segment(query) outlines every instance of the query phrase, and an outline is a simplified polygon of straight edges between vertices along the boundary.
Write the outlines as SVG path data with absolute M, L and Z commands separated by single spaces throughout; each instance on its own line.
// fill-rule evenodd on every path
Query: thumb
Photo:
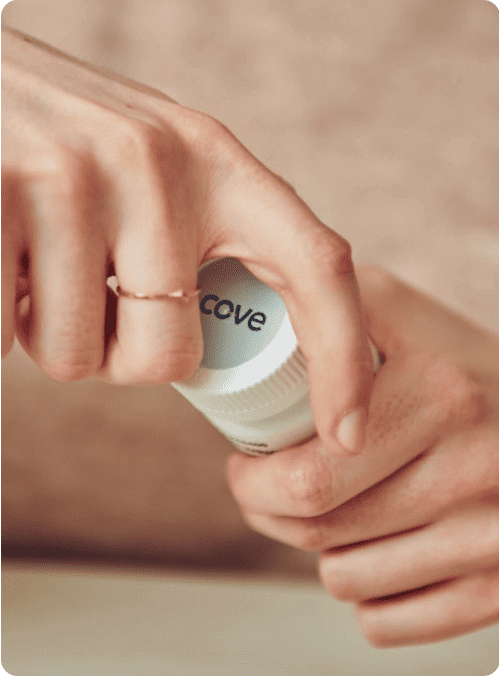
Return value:
M 381 268 L 374 266 L 356 268 L 357 277 L 369 335 L 386 358 L 402 352 L 408 353 L 423 352 L 433 353 L 437 351 L 452 356 L 462 363 L 477 364 L 491 359 L 495 350 L 495 361 L 497 361 L 497 339 L 483 329 L 430 296 L 408 285 Z

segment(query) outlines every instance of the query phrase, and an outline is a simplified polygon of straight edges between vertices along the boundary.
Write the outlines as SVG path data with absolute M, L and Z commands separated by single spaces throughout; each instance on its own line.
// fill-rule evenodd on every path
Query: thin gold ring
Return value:
M 140 293 L 132 293 L 123 289 L 118 285 L 116 289 L 116 294 L 119 296 L 131 299 L 140 300 L 153 300 L 157 301 L 164 300 L 178 300 L 186 304 L 190 302 L 190 300 L 198 295 L 201 290 L 200 286 L 197 284 L 195 290 L 186 292 L 181 289 L 165 294 L 157 294 L 151 295 Z

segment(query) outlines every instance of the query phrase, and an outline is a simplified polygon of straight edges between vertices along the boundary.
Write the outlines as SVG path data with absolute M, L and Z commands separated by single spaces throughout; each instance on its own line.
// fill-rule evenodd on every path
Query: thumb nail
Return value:
M 337 430 L 337 439 L 342 447 L 351 454 L 355 453 L 360 451 L 365 441 L 367 421 L 367 414 L 365 408 L 358 408 L 344 417 L 340 423 Z

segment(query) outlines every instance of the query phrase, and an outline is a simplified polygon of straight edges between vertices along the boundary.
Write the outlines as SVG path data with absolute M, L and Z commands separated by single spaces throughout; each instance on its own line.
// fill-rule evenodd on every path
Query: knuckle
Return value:
M 148 174 L 161 172 L 165 176 L 170 174 L 164 168 L 165 163 L 174 160 L 176 166 L 181 165 L 184 156 L 183 147 L 178 134 L 171 128 L 160 128 L 153 123 L 135 118 L 124 117 L 118 122 L 117 137 L 113 136 L 110 140 L 115 155 L 122 166 L 136 168 Z
M 395 645 L 394 641 L 390 637 L 386 632 L 370 623 L 367 627 L 362 629 L 362 632 L 370 645 L 376 648 L 386 648 L 391 647 Z
M 226 144 L 234 139 L 233 135 L 225 125 L 215 118 L 203 112 L 183 107 L 179 107 L 179 112 L 184 133 L 189 142 L 205 148 L 215 144 L 222 143 Z
M 192 376 L 200 365 L 202 357 L 202 351 L 194 346 L 191 350 L 187 347 L 183 347 L 176 350 L 169 350 L 159 355 L 154 360 L 149 360 L 141 365 L 135 367 L 128 378 L 128 382 L 131 384 L 145 383 L 153 385 L 186 380 Z
M 356 609 L 355 614 L 357 623 L 362 633 L 366 639 L 373 647 L 380 648 L 388 647 L 395 645 L 394 638 L 387 632 L 383 622 L 380 621 L 379 614 L 372 608 L 360 605 Z
M 300 550 L 314 552 L 324 550 L 328 544 L 328 536 L 327 529 L 318 521 L 312 518 L 308 521 L 297 524 L 297 529 L 293 539 L 295 541 L 292 544 Z
M 87 163 L 83 157 L 72 148 L 58 143 L 51 151 L 50 165 L 48 167 L 48 174 L 55 178 L 60 192 L 73 193 L 77 187 L 82 185 L 82 179 L 88 174 Z
M 486 392 L 470 371 L 444 356 L 438 356 L 430 361 L 426 367 L 425 381 L 435 408 L 437 422 L 444 425 L 451 424 L 456 427 L 478 424 L 486 418 L 488 407 Z
M 262 526 L 259 519 L 257 515 L 247 510 L 241 509 L 240 515 L 245 525 L 251 530 L 260 534 L 267 535 L 266 529 Z M 273 537 L 270 534 L 269 537 Z
M 90 204 L 95 198 L 95 172 L 89 159 L 84 157 L 70 147 L 59 145 L 51 148 L 50 155 L 44 163 L 42 172 L 38 171 L 33 174 L 35 182 L 48 182 L 51 194 L 63 204 L 73 206 L 78 205 L 88 209 Z M 57 219 L 51 223 L 51 227 L 61 232 L 65 232 L 80 223 L 79 219 L 68 218 L 70 219 Z
M 201 161 L 208 170 L 205 175 L 217 185 L 226 181 L 228 176 L 242 180 L 254 180 L 260 176 L 261 170 L 260 165 L 250 154 L 225 125 L 216 119 L 205 113 L 189 109 L 183 108 L 180 112 L 179 120 L 181 124 L 180 134 L 186 149 L 197 162 Z
M 312 452 L 299 458 L 299 462 L 288 470 L 284 484 L 287 498 L 297 511 L 299 516 L 308 517 L 317 516 L 329 511 L 333 497 L 333 489 L 330 463 L 326 457 Z
M 283 529 L 281 523 L 275 524 L 273 518 L 242 509 L 241 514 L 244 521 L 249 528 L 254 531 L 298 549 L 311 552 L 323 550 L 326 545 L 326 534 L 324 528 L 319 524 L 315 524 L 309 521 L 303 521 L 297 520 L 289 527 Z
M 42 357 L 39 362 L 40 368 L 50 377 L 54 380 L 61 382 L 74 382 L 91 376 L 97 373 L 101 365 L 101 354 L 89 353 L 79 353 L 72 355 L 66 355 L 62 358 L 51 358 L 47 356 Z
M 319 270 L 335 277 L 340 277 L 349 276 L 354 274 L 354 270 L 352 258 L 352 249 L 350 243 L 338 234 L 331 231 L 323 225 L 312 238 L 310 255 Z
M 288 535 L 281 532 L 275 526 L 272 522 L 272 518 L 267 515 L 258 514 L 246 509 L 241 509 L 240 515 L 244 524 L 250 530 L 272 540 L 288 545 L 290 544 Z
M 329 570 L 325 572 L 320 571 L 320 576 L 326 589 L 331 596 L 341 601 L 355 601 L 357 600 L 352 580 L 348 576 L 348 575 Z

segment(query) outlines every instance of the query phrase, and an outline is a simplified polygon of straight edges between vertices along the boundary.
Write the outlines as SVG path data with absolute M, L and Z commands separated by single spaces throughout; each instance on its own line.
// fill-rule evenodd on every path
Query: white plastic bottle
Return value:
M 278 294 L 255 277 L 236 259 L 231 258 L 211 259 L 200 267 L 197 280 L 201 288 L 199 297 L 204 343 L 204 356 L 200 367 L 189 380 L 171 384 L 184 396 L 221 432 L 239 449 L 253 455 L 266 455 L 288 446 L 307 440 L 315 434 L 315 426 L 310 405 L 306 362 L 300 350 L 284 303 Z M 379 355 L 371 344 L 376 371 L 379 366 Z

